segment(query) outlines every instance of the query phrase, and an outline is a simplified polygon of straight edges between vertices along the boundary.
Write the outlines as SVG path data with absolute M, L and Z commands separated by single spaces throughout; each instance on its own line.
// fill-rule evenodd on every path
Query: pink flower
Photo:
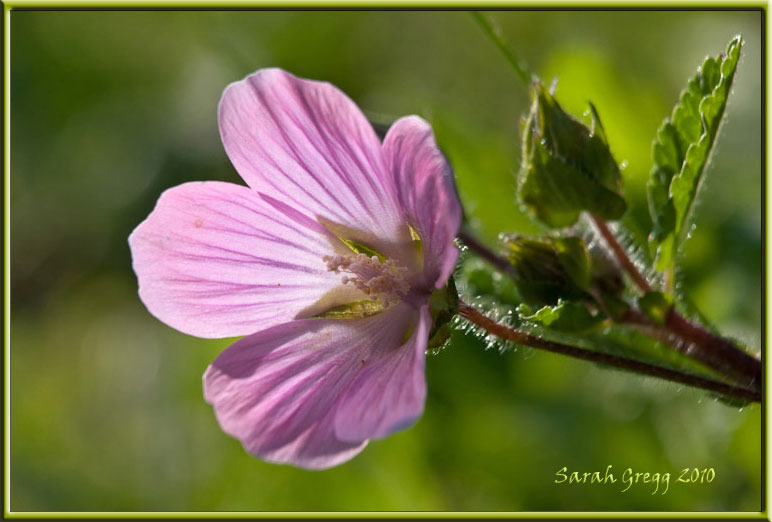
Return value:
M 432 323 L 429 301 L 431 294 L 445 287 L 459 254 L 453 243 L 462 216 L 448 164 L 437 147 L 430 125 L 415 115 L 397 120 L 381 143 L 366 118 L 347 96 L 331 84 L 300 79 L 278 69 L 264 69 L 226 88 L 219 106 L 220 133 L 228 156 L 249 187 L 221 182 L 190 182 L 163 192 L 153 212 L 129 237 L 141 298 L 153 316 L 184 333 L 210 338 L 246 335 L 219 355 L 204 374 L 204 392 L 224 431 L 240 440 L 249 452 L 265 460 L 315 469 L 331 467 L 352 458 L 373 438 L 381 438 L 415 423 L 422 413 L 426 396 L 425 353 Z

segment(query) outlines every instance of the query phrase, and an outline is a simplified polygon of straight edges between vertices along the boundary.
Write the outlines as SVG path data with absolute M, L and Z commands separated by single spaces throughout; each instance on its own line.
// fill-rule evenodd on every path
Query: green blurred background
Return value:
M 500 231 L 532 232 L 537 229 L 517 210 L 513 176 L 519 164 L 519 120 L 529 101 L 523 86 L 468 12 L 69 12 L 13 11 L 11 15 L 11 509 L 26 510 L 756 510 L 761 508 L 761 407 L 730 408 L 699 392 L 547 354 L 520 351 L 501 354 L 458 332 L 449 348 L 427 360 L 429 394 L 424 415 L 415 427 L 372 444 L 351 462 L 329 471 L 313 472 L 267 464 L 248 456 L 237 441 L 222 433 L 201 392 L 201 373 L 230 340 L 198 340 L 175 331 L 151 317 L 139 300 L 126 237 L 147 216 L 163 189 L 194 179 L 241 182 L 222 150 L 215 113 L 222 88 L 261 67 L 278 66 L 304 77 L 331 81 L 350 95 L 371 117 L 386 121 L 412 112 L 429 119 L 454 166 L 467 215 L 484 240 L 492 242 Z M 624 173 L 630 226 L 646 228 L 645 184 L 652 136 L 705 55 L 721 52 L 736 33 L 746 39 L 727 116 L 697 211 L 698 228 L 687 245 L 683 276 L 687 293 L 719 328 L 757 349 L 761 346 L 762 48 L 762 12 L 491 12 L 516 55 L 548 81 L 558 76 L 558 100 L 578 115 L 592 99 L 601 114 L 616 159 L 628 162 Z M 668 493 L 652 495 L 653 486 L 554 485 L 556 471 L 603 471 L 610 463 L 618 475 L 625 469 L 673 474 Z M 675 478 L 686 468 L 715 468 L 712 484 L 674 484 Z

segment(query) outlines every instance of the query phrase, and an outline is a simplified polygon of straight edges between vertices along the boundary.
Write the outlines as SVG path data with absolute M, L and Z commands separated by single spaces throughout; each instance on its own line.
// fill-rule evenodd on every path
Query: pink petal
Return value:
M 180 185 L 163 193 L 149 217 L 134 230 L 129 239 L 141 299 L 153 315 L 178 330 L 201 337 L 226 337 L 248 334 L 290 320 L 332 288 L 341 286 L 340 276 L 329 272 L 322 257 L 334 251 L 330 241 L 335 241 L 324 228 L 276 202 L 267 202 L 254 191 L 242 186 L 219 182 L 197 182 Z
M 380 365 L 383 358 L 392 358 L 399 350 L 403 337 L 417 315 L 415 309 L 403 304 L 378 315 L 363 319 L 347 320 L 312 319 L 295 321 L 256 333 L 237 342 L 218 356 L 204 375 L 205 399 L 214 406 L 219 423 L 224 431 L 240 440 L 248 452 L 270 462 L 287 463 L 306 468 L 321 469 L 336 465 L 349 459 L 363 449 L 370 434 L 364 433 L 355 440 L 341 440 L 335 433 L 336 415 L 348 395 L 347 389 L 371 365 Z M 373 386 L 390 385 L 394 382 L 376 381 Z M 396 422 L 399 415 L 391 415 Z
M 348 389 L 335 418 L 335 433 L 340 439 L 356 441 L 366 438 L 383 438 L 396 431 L 409 427 L 420 417 L 423 411 L 426 394 L 425 365 L 425 356 L 428 334 L 431 327 L 431 317 L 427 306 L 423 306 L 420 313 L 419 320 L 412 335 L 406 344 L 385 354 L 378 360 L 365 366 Z
M 254 189 L 286 203 L 314 219 L 326 220 L 357 231 L 348 233 L 346 238 L 368 244 L 373 248 L 387 250 L 386 244 L 401 241 L 406 231 L 396 201 L 396 189 L 385 167 L 378 138 L 370 124 L 355 104 L 341 91 L 329 83 L 299 79 L 280 69 L 263 69 L 241 81 L 231 84 L 224 92 L 219 108 L 219 123 L 222 140 L 228 155 L 239 174 Z
M 459 253 L 453 242 L 461 224 L 462 210 L 454 186 L 452 171 L 444 156 L 437 146 L 431 127 L 427 122 L 416 116 L 407 116 L 396 121 L 389 130 L 383 144 L 384 155 L 399 191 L 399 200 L 411 225 L 422 239 L 424 250 L 425 275 L 428 284 L 441 288 L 453 271 Z

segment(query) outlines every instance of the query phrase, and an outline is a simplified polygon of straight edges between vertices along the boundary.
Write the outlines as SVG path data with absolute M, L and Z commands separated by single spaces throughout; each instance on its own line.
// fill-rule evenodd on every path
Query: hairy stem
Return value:
M 707 366 L 752 388 L 760 389 L 762 380 L 762 370 L 761 361 L 737 347 L 730 342 L 708 331 L 703 327 L 685 318 L 670 308 L 666 315 L 664 324 L 660 325 L 655 323 L 639 310 L 631 309 L 624 314 L 620 322 L 638 329 L 642 332 L 671 346 L 680 352 L 699 361 Z
M 526 88 L 530 87 L 531 81 L 531 75 L 520 63 L 508 48 L 502 37 L 491 21 L 482 13 L 477 11 L 469 12 L 480 25 L 486 34 L 492 41 L 504 56 L 518 76 Z
M 655 377 L 716 393 L 725 396 L 748 400 L 761 403 L 761 392 L 756 389 L 750 389 L 654 365 L 637 360 L 615 355 L 576 347 L 546 340 L 525 332 L 519 331 L 498 323 L 483 314 L 473 307 L 461 301 L 459 305 L 459 313 L 463 318 L 499 338 L 534 348 L 605 365 L 644 375 Z
M 685 354 L 723 373 L 757 388 L 761 386 L 762 370 L 761 361 L 746 352 L 727 340 L 714 334 L 698 324 L 682 316 L 671 306 L 667 312 L 663 326 L 671 340 L 669 344 Z M 626 271 L 641 291 L 648 292 L 652 289 L 645 277 L 639 272 L 604 220 L 595 216 L 591 216 L 592 221 L 622 268 Z M 634 310 L 628 316 L 629 322 L 642 324 L 648 320 L 648 326 L 659 327 L 652 323 L 640 312 Z
M 637 328 L 643 333 L 662 342 L 717 371 L 749 386 L 754 389 L 760 389 L 762 380 L 762 368 L 761 361 L 733 344 L 729 341 L 712 333 L 700 325 L 681 316 L 672 306 L 666 315 L 664 324 L 659 325 L 655 323 L 639 310 L 632 308 L 621 318 L 621 323 Z M 486 247 L 467 231 L 463 230 L 457 236 L 468 248 L 500 270 L 516 278 L 511 264 L 504 258 Z M 593 217 L 600 232 L 622 266 L 636 275 L 640 283 L 638 288 L 650 287 L 645 279 L 637 270 L 604 221 Z M 636 281 L 636 276 L 630 276 Z
M 515 277 L 513 266 L 506 258 L 496 253 L 484 245 L 466 230 L 462 229 L 457 236 L 463 244 L 480 257 L 484 259 L 499 270 L 508 274 L 513 277 Z
M 652 290 L 651 286 L 644 276 L 640 273 L 624 249 L 619 243 L 614 235 L 604 220 L 591 214 L 591 220 L 613 254 L 620 266 L 631 278 L 639 289 L 645 293 Z

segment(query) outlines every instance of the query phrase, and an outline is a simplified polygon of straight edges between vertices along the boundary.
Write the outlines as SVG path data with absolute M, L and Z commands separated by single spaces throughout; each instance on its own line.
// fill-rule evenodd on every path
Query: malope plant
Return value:
M 742 47 L 741 37 L 731 40 L 724 54 L 706 59 L 684 89 L 672 113 L 659 128 L 652 147 L 653 164 L 647 188 L 653 228 L 647 245 L 635 245 L 619 221 L 627 210 L 620 168 L 611 152 L 598 111 L 590 104 L 588 122 L 568 114 L 557 101 L 555 89 L 525 70 L 484 15 L 472 14 L 503 54 L 531 96 L 530 110 L 523 118 L 517 192 L 520 205 L 547 230 L 541 237 L 504 233 L 495 248 L 481 243 L 465 221 L 450 167 L 426 121 L 414 115 L 398 119 L 381 137 L 353 101 L 332 84 L 299 78 L 281 69 L 262 69 L 225 89 L 218 109 L 220 133 L 227 154 L 247 186 L 217 182 L 186 183 L 162 193 L 154 210 L 129 238 L 140 297 L 153 315 L 182 332 L 205 338 L 244 336 L 216 358 L 204 374 L 204 393 L 224 431 L 240 440 L 248 452 L 268 461 L 313 469 L 329 468 L 351 459 L 371 441 L 416 423 L 424 410 L 426 354 L 449 345 L 453 328 L 474 332 L 503 349 L 519 344 L 697 388 L 735 405 L 761 401 L 762 371 L 759 356 L 706 325 L 677 284 L 680 253 L 692 227 L 694 203 L 723 118 Z

